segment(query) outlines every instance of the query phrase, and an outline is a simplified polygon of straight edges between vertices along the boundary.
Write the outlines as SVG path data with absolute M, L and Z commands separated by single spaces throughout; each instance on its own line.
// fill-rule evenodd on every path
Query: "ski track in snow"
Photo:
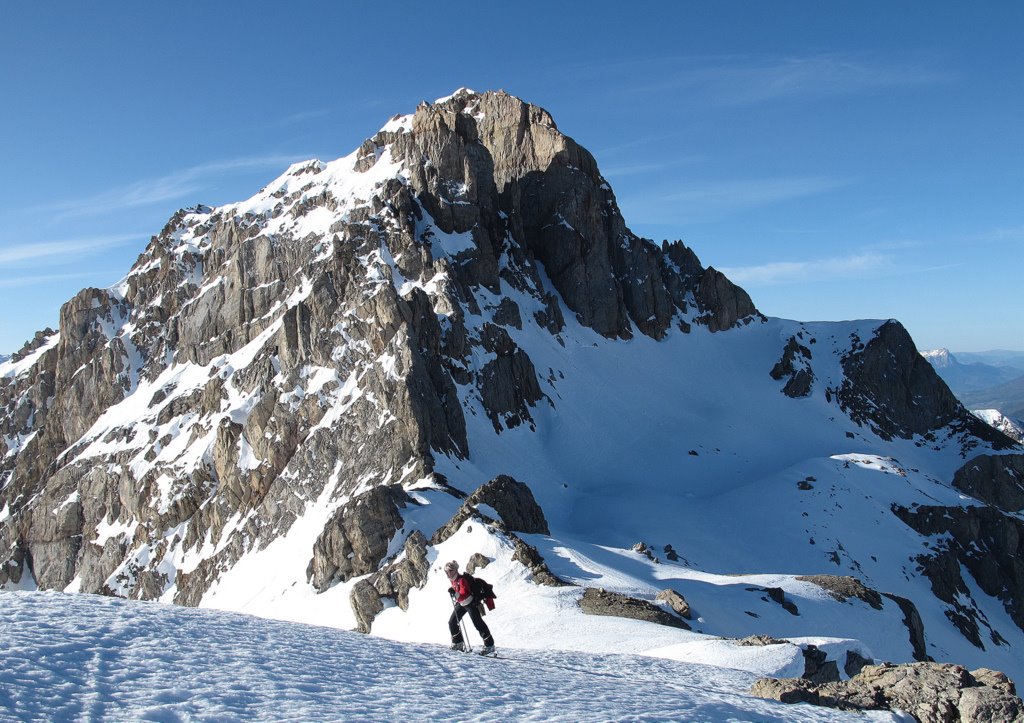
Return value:
M 0 721 L 84 720 L 225 721 L 258 720 L 423 720 L 427 719 L 577 721 L 583 720 L 792 721 L 897 721 L 910 719 L 890 712 L 850 714 L 805 705 L 793 706 L 749 697 L 743 693 L 757 677 L 741 671 L 627 655 L 599 655 L 554 651 L 500 650 L 505 657 L 493 660 L 450 652 L 442 646 L 404 644 L 349 632 L 228 613 L 92 596 L 51 593 L 0 592 Z

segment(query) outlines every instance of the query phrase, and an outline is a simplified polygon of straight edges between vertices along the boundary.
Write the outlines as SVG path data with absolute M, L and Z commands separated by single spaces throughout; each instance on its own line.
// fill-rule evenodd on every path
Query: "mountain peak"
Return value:
M 434 105 L 442 104 L 454 99 L 461 99 L 467 97 L 479 95 L 471 89 L 465 87 L 461 87 L 449 95 L 434 100 Z
M 958 364 L 956 359 L 947 348 L 941 348 L 933 350 L 924 350 L 919 352 L 921 356 L 930 362 L 933 367 L 940 368 L 954 366 Z
M 970 654 L 986 620 L 1006 620 L 1002 600 L 1024 600 L 1024 584 L 967 609 L 959 592 L 934 597 L 929 576 L 973 567 L 975 545 L 931 551 L 920 542 L 948 520 L 965 519 L 953 532 L 981 529 L 978 514 L 1015 526 L 1011 511 L 976 510 L 951 483 L 958 469 L 983 452 L 994 456 L 984 469 L 1001 469 L 1012 442 L 967 413 L 919 356 L 907 332 L 896 322 L 800 323 L 760 315 L 749 296 L 680 242 L 657 244 L 631 233 L 592 155 L 557 128 L 547 111 L 505 93 L 463 91 L 393 118 L 351 153 L 334 161 L 296 163 L 249 199 L 215 208 L 197 207 L 175 213 L 115 290 L 85 289 L 61 308 L 60 329 L 0 374 L 0 583 L 245 609 L 272 615 L 283 607 L 311 620 L 330 607 L 333 624 L 422 638 L 443 579 L 430 560 L 491 561 L 490 577 L 561 611 L 555 624 L 573 630 L 572 586 L 611 585 L 652 600 L 664 575 L 711 601 L 710 569 L 730 588 L 727 605 L 706 604 L 700 624 L 710 636 L 771 624 L 808 634 L 830 602 L 793 576 L 826 568 L 875 580 L 905 602 L 861 605 L 857 628 L 894 657 L 923 656 L 923 632 L 892 636 L 918 600 L 938 639 L 935 649 Z M 651 546 L 684 552 L 688 565 L 635 572 L 655 560 Z M 757 577 L 737 583 L 731 572 L 776 570 L 779 559 L 788 566 L 767 591 Z M 544 514 L 551 536 L 520 524 L 531 499 Z M 1015 497 L 993 493 L 974 472 L 962 485 L 997 501 Z M 1010 566 L 1007 532 L 983 551 Z M 999 628 L 998 636 L 1019 653 L 1024 632 Z M 896 562 L 935 552 L 936 562 L 909 569 Z M 977 567 L 981 590 L 995 586 L 990 565 Z M 820 611 L 798 620 L 778 600 Z M 975 589 L 947 576 L 934 583 Z M 885 625 L 866 625 L 881 608 Z

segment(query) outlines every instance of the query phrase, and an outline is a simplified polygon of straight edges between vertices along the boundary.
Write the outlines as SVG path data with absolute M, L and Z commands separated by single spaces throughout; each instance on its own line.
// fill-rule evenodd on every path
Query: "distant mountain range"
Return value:
M 1007 383 L 975 392 L 966 392 L 958 396 L 969 409 L 997 409 L 1008 417 L 1018 420 L 1024 419 L 1024 375 Z
M 1024 351 L 996 350 L 981 352 L 956 352 L 956 356 L 961 362 L 970 363 L 983 363 L 1003 367 L 1013 367 L 1019 369 L 1024 373 Z
M 997 352 L 975 354 L 965 353 L 951 353 L 947 348 L 920 352 L 923 357 L 930 362 L 954 393 L 961 397 L 964 393 L 988 389 L 1024 376 L 1024 356 L 1015 357 L 1011 356 L 1012 352 L 1006 352 L 1000 357 Z M 963 361 L 970 358 L 976 361 Z
M 945 348 L 920 352 L 923 357 L 930 362 L 940 376 L 967 407 L 973 410 L 997 410 L 1007 417 L 1018 421 L 1024 418 L 1024 352 L 1002 351 L 1004 350 L 977 353 L 963 352 L 952 353 Z M 964 359 L 975 360 L 964 363 Z

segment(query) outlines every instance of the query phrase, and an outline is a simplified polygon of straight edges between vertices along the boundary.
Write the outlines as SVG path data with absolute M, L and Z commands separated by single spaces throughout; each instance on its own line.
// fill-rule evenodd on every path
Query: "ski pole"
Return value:
M 472 646 L 469 640 L 464 620 L 465 615 L 457 617 L 461 628 L 463 640 L 466 652 L 472 652 Z M 453 599 L 453 604 L 458 615 L 459 605 L 457 601 Z

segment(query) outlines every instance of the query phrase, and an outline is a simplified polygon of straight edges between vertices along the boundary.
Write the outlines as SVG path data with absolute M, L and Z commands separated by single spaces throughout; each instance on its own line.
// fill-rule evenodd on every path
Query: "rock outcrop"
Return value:
M 374 619 L 384 608 L 384 598 L 390 599 L 403 610 L 409 609 L 409 594 L 412 589 L 421 587 L 426 582 L 430 565 L 428 557 L 426 538 L 419 531 L 415 531 L 406 539 L 402 551 L 397 558 L 375 573 L 361 580 L 354 585 L 350 593 L 350 604 L 355 614 L 358 631 L 369 634 Z
M 816 683 L 803 678 L 782 680 L 767 678 L 759 679 L 750 690 L 752 695 L 788 703 L 806 703 L 853 711 L 876 710 L 900 710 L 910 714 L 921 723 L 986 723 L 1024 721 L 1024 707 L 1012 683 L 1001 673 L 985 669 L 969 672 L 961 666 L 923 662 L 903 665 L 865 665 L 860 673 L 847 681 Z
M 468 519 L 476 517 L 486 522 L 499 524 L 505 531 L 549 535 L 550 531 L 543 512 L 528 486 L 507 475 L 500 475 L 475 490 L 465 501 L 454 517 L 434 534 L 431 544 L 439 544 L 447 539 Z M 480 505 L 497 513 L 498 519 L 494 519 L 480 509 Z
M 579 602 L 580 607 L 584 613 L 592 615 L 613 616 L 645 621 L 668 626 L 689 630 L 690 626 L 682 619 L 647 601 L 598 588 L 586 588 Z
M 658 593 L 655 597 L 656 601 L 665 603 L 678 615 L 687 620 L 692 619 L 692 614 L 690 606 L 682 594 L 672 588 L 668 588 Z
M 953 479 L 953 486 L 977 499 L 1008 512 L 1024 512 L 1024 454 L 1008 454 L 1006 455 L 977 455 L 957 471 Z
M 962 570 L 966 569 L 983 592 L 1001 601 L 1006 611 L 1017 626 L 1024 629 L 1024 522 L 993 507 L 961 507 L 919 506 L 913 509 L 894 506 L 893 512 L 914 530 L 933 539 L 932 552 L 916 558 L 921 570 L 931 581 L 933 594 L 948 605 L 947 616 L 974 646 L 984 649 L 987 641 L 999 645 L 1004 637 L 988 621 L 984 615 L 979 615 L 970 588 L 963 579 Z
M 878 328 L 873 338 L 865 342 L 858 337 L 851 339 L 852 349 L 841 361 L 845 377 L 839 389 L 833 391 L 841 406 L 857 424 L 869 425 L 875 433 L 886 439 L 897 437 L 909 439 L 917 435 L 926 437 L 934 430 L 955 423 L 975 437 L 989 441 L 1002 448 L 1012 447 L 1014 442 L 967 412 L 928 362 L 919 355 L 912 339 L 903 326 L 895 320 L 889 320 Z
M 371 489 L 341 507 L 327 524 L 313 546 L 313 555 L 307 570 L 307 577 L 317 591 L 322 592 L 335 583 L 376 571 L 382 560 L 386 557 L 391 539 L 404 525 L 401 509 L 411 503 L 411 498 L 398 486 L 384 486 Z
M 806 346 L 798 342 L 796 336 L 791 336 L 784 347 L 782 356 L 770 372 L 770 376 L 777 381 L 787 378 L 787 380 L 782 392 L 793 399 L 809 396 L 814 379 L 814 375 L 810 363 L 812 356 L 810 349 Z
M 705 324 L 715 332 L 760 318 L 748 296 L 680 243 L 657 245 L 631 234 L 592 156 L 558 129 L 548 112 L 503 93 L 461 93 L 389 124 L 361 147 L 355 161 L 298 163 L 249 201 L 219 208 L 200 206 L 176 212 L 116 290 L 85 289 L 62 308 L 59 333 L 43 332 L 14 358 L 35 357 L 30 370 L 0 382 L 0 504 L 9 514 L 0 531 L 0 584 L 31 571 L 42 587 L 61 589 L 78 576 L 85 591 L 137 595 L 164 594 L 152 583 L 141 589 L 138 574 L 167 560 L 211 554 L 165 580 L 179 602 L 193 603 L 247 551 L 284 533 L 312 500 L 342 501 L 367 488 L 431 475 L 435 453 L 464 458 L 469 452 L 461 388 L 469 387 L 498 432 L 532 424 L 536 405 L 545 403 L 534 362 L 511 334 L 534 322 L 556 337 L 563 330 L 562 303 L 585 325 L 610 338 L 663 337 L 669 328 Z M 310 574 L 318 589 L 350 574 L 336 553 L 344 546 L 336 519 L 318 544 Z M 507 296 L 488 307 L 475 290 L 499 291 L 503 284 L 536 303 L 532 320 Z M 141 416 L 97 422 L 104 413 L 128 398 Z M 115 542 L 96 534 L 106 524 L 125 530 Z M 77 492 L 82 501 L 50 514 Z M 184 524 L 184 532 L 165 540 L 165 532 Z
M 876 591 L 867 587 L 859 580 L 850 576 L 818 575 L 809 576 L 797 576 L 797 580 L 811 583 L 825 590 L 837 600 L 844 601 L 850 598 L 855 598 L 865 602 L 875 609 L 882 609 L 881 595 Z
M 904 616 L 904 624 L 907 628 L 914 659 L 918 661 L 930 661 L 927 653 L 924 626 L 917 608 L 911 600 L 891 593 L 881 593 L 866 586 L 859 580 L 850 576 L 812 575 L 808 576 L 796 576 L 797 580 L 813 583 L 827 591 L 831 596 L 840 601 L 845 601 L 850 598 L 859 599 L 878 611 L 883 608 L 883 597 L 890 599 L 897 604 Z

